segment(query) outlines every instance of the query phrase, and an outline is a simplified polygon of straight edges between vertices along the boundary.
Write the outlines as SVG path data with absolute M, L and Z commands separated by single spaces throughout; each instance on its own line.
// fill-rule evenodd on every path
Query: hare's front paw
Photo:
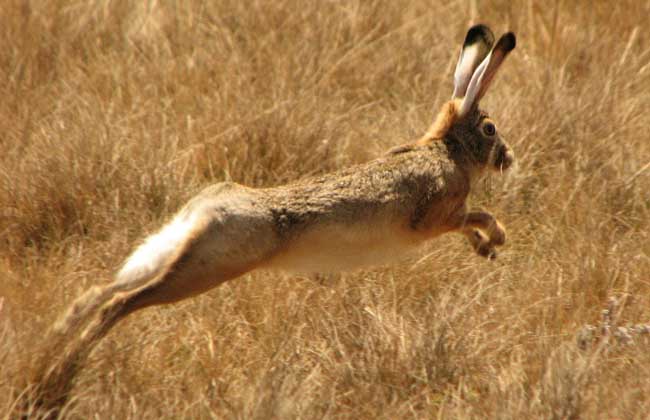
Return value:
M 477 253 L 481 256 L 491 260 L 496 259 L 497 255 L 497 252 L 495 248 L 488 243 L 476 249 Z
M 506 240 L 506 234 L 505 229 L 501 223 L 496 220 L 490 227 L 488 232 L 489 236 L 489 241 L 491 245 L 496 246 L 500 246 L 505 244 Z
M 497 255 L 494 245 L 495 245 L 483 232 L 477 229 L 472 229 L 470 233 L 468 234 L 468 238 L 472 246 L 478 255 L 485 257 L 489 259 L 494 259 Z

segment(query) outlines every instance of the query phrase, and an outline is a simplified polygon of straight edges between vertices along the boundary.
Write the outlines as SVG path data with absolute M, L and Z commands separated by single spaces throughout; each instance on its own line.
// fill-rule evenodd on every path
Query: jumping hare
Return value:
M 54 326 L 48 348 L 36 369 L 32 402 L 56 411 L 65 401 L 76 372 L 93 345 L 119 320 L 134 311 L 149 306 L 174 302 L 197 295 L 257 268 L 266 268 L 314 272 L 344 270 L 385 261 L 446 232 L 457 231 L 465 235 L 476 252 L 485 257 L 495 257 L 495 247 L 505 243 L 504 227 L 489 213 L 468 211 L 465 202 L 474 180 L 487 170 L 502 171 L 512 166 L 514 155 L 497 131 L 495 124 L 478 106 L 502 62 L 515 45 L 514 33 L 504 34 L 493 47 L 494 36 L 486 26 L 478 25 L 468 30 L 455 71 L 453 98 L 444 105 L 427 133 L 415 142 L 395 148 L 376 160 L 329 174 L 274 188 L 256 189 L 232 183 L 222 183 L 209 187 L 190 200 L 166 226 L 150 237 L 130 256 L 111 285 L 91 289 L 74 303 L 64 317 Z

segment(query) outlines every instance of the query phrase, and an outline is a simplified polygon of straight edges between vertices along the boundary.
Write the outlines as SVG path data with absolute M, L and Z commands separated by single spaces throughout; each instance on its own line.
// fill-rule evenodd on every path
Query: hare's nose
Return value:
M 514 152 L 510 148 L 506 147 L 503 165 L 504 169 L 508 169 L 513 163 L 515 158 Z
M 506 170 L 513 164 L 515 156 L 513 151 L 507 146 L 503 145 L 499 149 L 495 163 L 496 169 L 502 170 Z

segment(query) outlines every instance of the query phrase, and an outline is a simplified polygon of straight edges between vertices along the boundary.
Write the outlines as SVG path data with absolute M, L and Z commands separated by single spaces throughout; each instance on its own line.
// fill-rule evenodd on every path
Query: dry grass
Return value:
M 507 177 L 496 177 L 474 193 L 474 204 L 492 209 L 509 227 L 509 241 L 495 263 L 475 257 L 461 237 L 445 236 L 408 262 L 358 273 L 312 277 L 256 272 L 182 304 L 146 310 L 120 324 L 93 352 L 62 415 L 67 418 L 643 418 L 650 410 L 650 356 L 647 335 L 634 336 L 632 341 L 607 339 L 607 333 L 576 342 L 583 325 L 598 323 L 610 297 L 617 297 L 616 320 L 621 325 L 650 322 L 650 94 L 649 3 L 635 0 L 616 2 L 560 1 L 551 6 L 540 2 L 466 2 L 321 1 L 141 1 L 47 2 L 7 0 L 0 5 L 0 180 L 0 412 L 9 413 L 47 328 L 73 299 L 92 285 L 106 282 L 140 237 L 161 225 L 184 201 L 204 185 L 228 178 L 253 186 L 274 185 L 372 158 L 391 146 L 423 134 L 439 105 L 451 94 L 451 73 L 462 37 L 471 18 L 491 24 L 497 32 L 512 28 L 520 41 L 484 102 L 517 153 L 518 165 Z

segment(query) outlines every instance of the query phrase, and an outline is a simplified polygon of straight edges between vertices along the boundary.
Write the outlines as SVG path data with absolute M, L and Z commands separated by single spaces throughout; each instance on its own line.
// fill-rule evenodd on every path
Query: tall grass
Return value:
M 508 226 L 509 240 L 495 263 L 476 258 L 461 237 L 445 236 L 401 264 L 355 273 L 307 276 L 254 272 L 197 298 L 172 306 L 148 309 L 119 325 L 92 353 L 62 414 L 68 418 L 643 418 L 650 409 L 650 360 L 647 334 L 634 335 L 632 341 L 609 339 L 601 325 L 591 341 L 575 341 L 586 324 L 598 324 L 610 298 L 617 298 L 616 317 L 619 326 L 650 322 L 650 149 L 647 133 L 650 122 L 650 40 L 647 33 L 648 2 L 447 2 L 377 0 L 340 2 L 262 1 L 147 1 L 39 2 L 5 0 L 0 7 L 0 240 L 0 409 L 8 416 L 46 331 L 68 304 L 87 288 L 107 281 L 140 238 L 160 226 L 191 195 L 207 184 L 227 179 L 253 186 L 277 185 L 379 156 L 386 148 L 421 135 L 451 90 L 451 75 L 463 34 L 471 21 L 487 22 L 498 32 L 513 29 L 519 42 L 483 102 L 517 153 L 517 167 L 504 177 L 494 176 L 473 192 L 473 204 L 492 209 Z

